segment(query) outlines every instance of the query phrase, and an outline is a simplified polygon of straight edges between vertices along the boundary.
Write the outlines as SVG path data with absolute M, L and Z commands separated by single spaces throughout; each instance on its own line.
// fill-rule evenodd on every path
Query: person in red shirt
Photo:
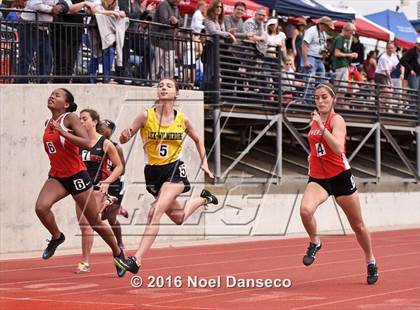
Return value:
M 48 178 L 40 192 L 36 202 L 35 211 L 40 220 L 52 235 L 51 239 L 41 258 L 47 259 L 53 256 L 57 247 L 64 242 L 65 237 L 58 227 L 51 209 L 52 205 L 70 194 L 78 205 L 83 207 L 84 214 L 90 224 L 111 248 L 114 257 L 124 257 L 123 251 L 119 248 L 111 229 L 102 222 L 98 213 L 98 207 L 92 191 L 92 181 L 87 173 L 85 165 L 79 155 L 79 148 L 90 149 L 92 144 L 77 115 L 73 113 L 77 108 L 73 95 L 67 89 L 59 88 L 54 90 L 48 99 L 48 106 L 53 116 L 47 121 L 43 139 L 45 150 L 50 160 L 51 167 Z
M 303 224 L 310 238 L 310 243 L 306 253 L 303 258 L 304 265 L 309 266 L 314 262 L 317 253 L 321 248 L 321 242 L 317 234 L 317 227 L 314 214 L 318 207 L 332 195 L 343 210 L 364 252 L 367 264 L 367 284 L 374 284 L 378 279 L 378 271 L 371 244 L 370 234 L 363 221 L 359 197 L 349 163 L 345 155 L 346 127 L 344 119 L 333 111 L 336 100 L 336 91 L 333 85 L 326 83 L 317 85 L 314 93 L 317 110 L 312 113 L 312 122 L 308 137 L 310 146 L 309 165 L 309 180 L 301 202 L 300 213 Z

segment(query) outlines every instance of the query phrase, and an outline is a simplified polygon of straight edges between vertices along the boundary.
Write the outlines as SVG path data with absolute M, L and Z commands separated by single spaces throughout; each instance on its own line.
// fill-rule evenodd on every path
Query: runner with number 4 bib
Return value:
M 92 144 L 77 115 L 72 113 L 78 109 L 73 96 L 67 89 L 60 88 L 54 90 L 48 100 L 48 106 L 53 116 L 47 121 L 43 139 L 44 146 L 50 161 L 51 167 L 48 178 L 40 192 L 37 200 L 35 209 L 38 217 L 51 234 L 52 237 L 41 258 L 47 259 L 53 256 L 58 246 L 65 241 L 65 237 L 58 227 L 54 215 L 51 210 L 53 205 L 70 194 L 78 205 L 83 209 L 84 215 L 94 229 L 112 249 L 113 256 L 123 258 L 123 254 L 118 245 L 110 227 L 102 222 L 98 213 L 99 208 L 92 192 L 92 182 L 79 155 L 79 147 L 85 149 L 91 149 Z
M 135 255 L 126 259 L 115 258 L 114 261 L 117 266 L 133 273 L 137 273 L 144 257 L 152 245 L 159 231 L 161 218 L 165 212 L 173 222 L 180 225 L 197 209 L 206 204 L 218 204 L 217 198 L 205 189 L 201 193 L 200 198 L 195 198 L 188 201 L 184 208 L 176 198 L 181 194 L 190 190 L 190 186 L 186 173 L 185 165 L 179 158 L 182 150 L 184 135 L 186 134 L 194 141 L 201 160 L 201 168 L 209 177 L 214 178 L 208 167 L 204 144 L 188 118 L 181 112 L 174 109 L 174 105 L 178 91 L 178 87 L 174 79 L 164 78 L 158 83 L 158 100 L 153 108 L 149 108 L 135 119 L 130 127 L 124 130 L 120 137 L 120 143 L 127 143 L 140 129 L 146 160 L 145 170 L 146 190 L 156 198 L 149 211 L 148 220 L 148 225 L 145 230 L 139 247 Z
M 317 110 L 312 113 L 312 123 L 308 137 L 310 145 L 309 168 L 309 180 L 301 202 L 300 213 L 303 224 L 310 238 L 310 243 L 306 253 L 303 258 L 304 265 L 309 266 L 314 262 L 317 253 L 321 248 L 321 242 L 317 234 L 317 227 L 314 214 L 318 207 L 332 195 L 345 214 L 351 226 L 364 253 L 367 264 L 367 284 L 375 284 L 378 279 L 378 271 L 372 249 L 370 234 L 363 221 L 359 197 L 349 163 L 345 155 L 346 127 L 344 119 L 333 111 L 336 99 L 335 87 L 327 83 L 317 85 L 314 93 Z

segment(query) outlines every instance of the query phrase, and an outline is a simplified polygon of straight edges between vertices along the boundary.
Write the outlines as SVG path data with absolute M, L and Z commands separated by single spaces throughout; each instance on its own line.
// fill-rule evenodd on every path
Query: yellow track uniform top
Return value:
M 143 142 L 143 147 L 145 154 L 145 163 L 149 165 L 164 165 L 175 162 L 179 159 L 183 145 L 183 140 L 186 128 L 184 117 L 184 113 L 177 111 L 175 119 L 171 124 L 166 126 L 159 124 L 159 121 L 157 117 L 155 108 L 149 108 L 147 111 L 147 118 L 145 126 L 141 131 L 141 135 Z

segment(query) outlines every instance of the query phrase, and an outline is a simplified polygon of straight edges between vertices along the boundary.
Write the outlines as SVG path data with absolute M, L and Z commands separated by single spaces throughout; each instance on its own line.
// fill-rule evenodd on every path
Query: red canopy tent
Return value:
M 394 34 L 390 31 L 372 22 L 361 16 L 356 16 L 355 24 L 356 28 L 356 32 L 358 35 L 383 41 L 388 42 L 392 41 L 394 38 Z M 334 24 L 336 29 L 341 29 L 345 24 L 345 22 L 337 21 Z

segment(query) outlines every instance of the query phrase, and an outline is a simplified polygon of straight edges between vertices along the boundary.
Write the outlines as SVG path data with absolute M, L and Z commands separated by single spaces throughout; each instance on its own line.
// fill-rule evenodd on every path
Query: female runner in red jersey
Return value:
M 47 259 L 54 255 L 56 249 L 66 238 L 58 227 L 51 209 L 54 203 L 71 194 L 76 203 L 84 209 L 84 214 L 93 228 L 103 239 L 111 247 L 114 257 L 123 257 L 123 253 L 119 248 L 111 229 L 101 221 L 98 211 L 98 207 L 92 191 L 92 182 L 79 155 L 79 147 L 89 150 L 92 146 L 91 142 L 77 115 L 73 113 L 77 108 L 72 94 L 66 89 L 60 88 L 54 90 L 48 100 L 48 106 L 53 116 L 47 121 L 43 139 L 43 143 L 50 160 L 51 167 L 48 178 L 40 192 L 37 200 L 35 209 L 38 217 L 51 234 L 52 238 L 42 255 L 43 259 Z
M 333 195 L 345 214 L 357 238 L 359 244 L 364 252 L 367 265 L 367 284 L 374 284 L 378 279 L 378 272 L 372 249 L 370 234 L 363 221 L 362 216 L 359 196 L 349 164 L 345 155 L 346 127 L 344 119 L 334 112 L 336 93 L 335 88 L 330 84 L 326 83 L 317 85 L 314 93 L 317 110 L 312 113 L 312 123 L 308 137 L 310 145 L 309 166 L 309 180 L 301 202 L 300 213 L 303 224 L 310 238 L 310 244 L 303 259 L 304 265 L 309 266 L 314 262 L 317 253 L 321 248 L 321 242 L 317 234 L 317 227 L 314 214 L 318 207 L 327 200 L 329 196 Z

